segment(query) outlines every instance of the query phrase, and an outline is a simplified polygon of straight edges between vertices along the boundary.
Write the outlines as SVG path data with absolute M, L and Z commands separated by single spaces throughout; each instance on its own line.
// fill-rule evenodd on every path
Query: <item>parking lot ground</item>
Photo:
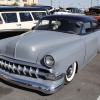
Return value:
M 100 54 L 98 55 L 88 64 L 78 73 L 75 76 L 72 82 L 67 85 L 66 85 L 59 91 L 54 94 L 50 95 L 44 95 L 43 93 L 36 91 L 27 89 L 17 86 L 10 84 L 2 80 L 0 80 L 1 81 L 0 84 L 0 100 L 100 100 Z

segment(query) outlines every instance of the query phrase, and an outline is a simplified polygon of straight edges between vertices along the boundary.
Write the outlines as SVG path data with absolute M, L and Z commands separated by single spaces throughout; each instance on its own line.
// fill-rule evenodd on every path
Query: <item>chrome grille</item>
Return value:
M 33 66 L 29 66 L 15 63 L 13 63 L 9 61 L 2 59 L 0 59 L 0 69 L 4 70 L 6 72 L 10 73 L 11 75 L 11 73 L 19 75 L 23 75 L 27 77 L 38 78 L 40 78 L 45 79 L 45 75 L 46 73 L 50 73 L 49 70 L 44 69 L 35 67 Z

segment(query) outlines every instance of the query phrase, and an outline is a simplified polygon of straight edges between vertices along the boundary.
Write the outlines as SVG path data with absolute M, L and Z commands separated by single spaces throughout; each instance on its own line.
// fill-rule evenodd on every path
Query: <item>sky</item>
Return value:
M 57 0 L 52 0 L 52 6 L 56 8 L 60 6 L 65 8 L 69 7 L 73 7 L 86 8 L 91 7 L 91 1 L 92 1 L 92 6 L 95 6 L 100 5 L 100 0 Z M 38 3 L 44 5 L 51 5 L 51 0 L 38 0 Z

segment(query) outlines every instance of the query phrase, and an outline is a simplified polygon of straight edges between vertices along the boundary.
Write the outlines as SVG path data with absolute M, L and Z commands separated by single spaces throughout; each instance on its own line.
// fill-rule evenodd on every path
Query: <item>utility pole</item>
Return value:
M 59 2 L 59 8 L 60 6 L 60 0 Z
M 52 5 L 52 0 L 51 1 L 51 7 Z
M 97 7 L 98 5 L 98 0 L 97 1 Z
M 55 7 L 55 0 L 54 1 L 54 9 Z
M 92 6 L 92 0 L 91 1 L 91 8 Z

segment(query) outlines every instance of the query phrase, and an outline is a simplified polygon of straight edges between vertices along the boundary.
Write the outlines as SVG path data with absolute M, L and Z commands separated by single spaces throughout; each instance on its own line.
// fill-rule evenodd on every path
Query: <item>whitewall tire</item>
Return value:
M 65 84 L 66 84 L 72 81 L 75 75 L 76 69 L 76 62 L 75 62 L 70 66 L 69 66 L 66 72 L 65 79 Z

